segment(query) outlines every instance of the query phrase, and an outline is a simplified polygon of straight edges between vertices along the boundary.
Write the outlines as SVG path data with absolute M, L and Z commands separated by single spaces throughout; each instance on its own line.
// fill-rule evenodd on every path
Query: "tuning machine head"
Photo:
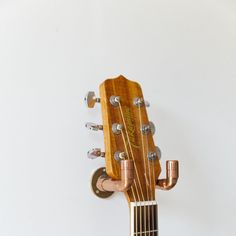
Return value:
M 142 98 L 137 97 L 135 98 L 134 98 L 133 102 L 135 106 L 140 107 L 145 106 L 146 107 L 150 107 L 150 103 Z
M 162 155 L 161 149 L 157 146 L 156 147 L 156 151 L 158 159 L 160 160 Z
M 90 150 L 87 152 L 87 157 L 90 159 L 95 159 L 99 157 L 105 157 L 105 152 L 102 152 L 100 148 L 94 148 Z
M 96 131 L 101 130 L 103 130 L 103 126 L 101 125 L 96 124 L 91 122 L 87 122 L 85 125 L 86 128 L 90 130 Z
M 141 128 L 142 133 L 145 134 L 151 133 L 153 136 L 155 134 L 156 130 L 154 123 L 150 121 L 149 124 L 143 124 Z
M 152 161 L 157 159 L 160 160 L 161 158 L 161 151 L 159 147 L 157 146 L 156 145 L 156 149 L 153 153 L 153 151 L 148 152 L 148 159 Z
M 86 104 L 88 108 L 93 108 L 95 105 L 95 103 L 100 103 L 100 98 L 98 98 L 95 96 L 95 92 L 93 91 L 89 91 L 84 98 L 85 104 Z

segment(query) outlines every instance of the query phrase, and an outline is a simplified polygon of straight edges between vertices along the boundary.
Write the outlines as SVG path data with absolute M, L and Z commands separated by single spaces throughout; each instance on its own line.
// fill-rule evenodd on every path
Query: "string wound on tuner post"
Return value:
M 116 107 L 119 106 L 120 102 L 120 97 L 118 96 L 113 95 L 110 97 L 110 101 L 111 105 Z

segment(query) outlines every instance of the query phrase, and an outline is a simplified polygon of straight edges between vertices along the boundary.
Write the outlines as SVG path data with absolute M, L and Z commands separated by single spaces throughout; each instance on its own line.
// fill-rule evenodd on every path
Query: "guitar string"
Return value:
M 154 191 L 153 192 L 152 191 L 153 195 L 152 197 L 154 201 L 155 199 L 155 189 L 156 185 L 155 176 L 155 158 L 153 158 L 151 162 L 152 162 L 152 179 L 151 177 L 150 162 L 149 165 L 149 170 L 150 178 L 151 178 L 153 183 L 151 183 L 152 185 L 152 187 Z M 155 219 L 155 215 L 157 215 L 157 211 L 154 215 L 154 203 L 152 203 L 152 221 L 153 231 L 153 235 L 155 236 L 155 233 L 154 233 L 156 229 L 155 226 L 155 221 L 153 221 L 158 219 Z M 146 136 L 146 144 L 148 148 L 148 136 Z
M 150 184 L 149 182 L 150 190 L 150 196 L 153 200 L 154 202 L 155 198 L 155 177 L 154 164 L 155 164 L 153 159 L 152 162 L 152 177 L 151 174 L 150 162 L 148 161 L 149 176 Z M 153 230 L 155 229 L 154 220 L 154 205 L 153 201 L 151 206 L 152 212 L 152 229 L 153 235 L 155 234 Z M 146 144 L 147 150 L 149 150 L 148 139 L 148 133 L 145 137 L 146 139 Z M 141 109 L 139 106 L 140 117 L 141 119 Z M 152 182 L 153 179 L 153 184 Z M 154 191 L 151 190 L 153 189 Z
M 156 215 L 155 219 L 153 215 L 153 227 L 156 231 L 157 229 L 157 234 L 159 234 L 158 231 L 159 233 L 158 228 L 158 217 L 157 219 L 158 215 L 156 214 L 158 214 L 156 210 L 157 209 L 153 207 L 153 212 L 155 209 L 155 217 Z M 154 191 L 155 191 L 156 185 L 155 176 L 155 172 L 154 168 L 155 160 L 152 160 L 152 164 L 153 168 L 152 166 L 153 174 L 153 181 Z M 156 229 L 155 226 L 154 219 L 156 222 Z M 154 193 L 155 196 L 155 192 Z M 157 208 L 157 205 L 156 206 Z
M 154 231 L 155 233 L 154 229 L 155 231 L 154 216 L 154 205 L 152 201 L 152 231 L 153 229 L 152 233 L 153 235 L 155 234 Z M 150 188 L 153 188 L 152 182 L 151 179 L 152 181 L 151 176 L 150 163 L 148 160 L 149 165 L 149 169 L 150 183 Z M 154 186 L 154 191 L 150 192 L 152 193 L 151 196 L 152 194 L 152 199 L 155 200 L 155 188 Z M 148 139 L 146 135 L 146 144 L 147 148 L 149 146 L 148 143 Z
M 131 190 L 134 198 L 135 204 L 135 226 L 136 230 L 135 228 L 137 235 L 138 233 L 138 223 L 137 218 L 138 216 L 137 211 L 138 209 L 137 205 L 137 201 L 134 193 L 133 186 L 131 186 Z M 122 111 L 120 102 L 118 102 L 120 111 L 121 113 L 122 118 L 126 131 L 128 142 L 129 140 L 129 138 L 128 133 L 126 127 L 125 119 L 124 118 L 123 111 Z M 124 138 L 123 130 L 121 130 L 122 137 L 126 151 L 128 159 L 129 158 L 129 154 L 128 149 L 126 143 L 125 136 Z M 136 180 L 134 178 L 135 189 L 136 187 L 136 193 L 138 197 L 139 201 L 140 201 L 140 197 L 139 192 L 137 186 Z M 137 178 L 138 176 L 138 175 L 135 162 L 134 157 L 132 158 L 133 160 L 136 172 Z M 142 192 L 142 187 L 141 189 L 141 194 Z M 115 91 L 115 88 L 114 89 Z
M 155 159 L 153 159 L 152 162 L 152 177 L 151 175 L 150 164 L 148 161 L 149 167 L 149 172 L 151 185 L 154 190 L 153 192 L 152 190 L 152 197 L 154 201 L 155 199 L 155 188 L 156 184 L 155 177 L 155 169 L 154 167 L 155 163 Z M 152 221 L 153 235 L 155 235 L 155 223 L 154 219 L 155 221 L 154 208 L 154 203 L 152 203 Z M 146 143 L 147 149 L 149 145 L 148 144 L 148 137 L 146 134 Z
M 135 199 L 135 216 L 136 214 L 135 219 L 136 233 L 138 233 L 138 228 L 137 228 L 138 226 L 137 221 L 138 223 L 137 218 L 137 200 Z M 125 146 L 125 150 L 127 154 L 128 158 L 129 159 L 130 159 L 129 156 L 129 154 L 127 146 L 124 135 L 123 130 L 121 130 L 121 132 L 123 140 Z M 135 189 L 136 187 L 136 192 L 138 196 L 139 202 L 141 201 L 141 200 L 137 186 L 137 184 L 135 180 L 134 179 Z M 135 197 L 134 193 L 133 192 L 134 199 Z M 132 190 L 132 187 L 131 188 Z
M 125 129 L 132 157 L 133 161 L 134 161 L 134 165 L 138 180 L 143 200 L 145 200 L 144 197 L 140 181 L 137 171 L 136 162 L 135 164 L 133 152 L 131 146 L 131 144 L 129 138 L 125 121 L 123 113 L 120 102 L 119 101 L 119 106 L 121 114 Z M 155 189 L 155 181 L 154 158 L 152 161 L 152 176 L 154 191 Z M 150 190 L 150 195 L 152 195 L 151 186 L 151 179 L 150 168 L 150 164 L 148 160 L 149 172 L 149 176 L 150 184 L 149 182 Z M 152 219 L 153 229 L 155 228 L 154 223 L 154 211 L 153 213 L 154 207 L 153 209 L 154 205 L 152 202 Z M 142 208 L 140 204 L 140 212 L 141 230 L 141 235 L 142 233 Z M 141 118 L 141 110 L 139 106 L 140 122 L 141 123 L 142 123 Z M 148 139 L 146 135 L 146 141 L 147 151 L 148 149 Z M 138 192 L 138 190 L 137 185 L 135 180 L 136 190 L 137 194 Z M 155 198 L 155 192 L 153 192 L 153 201 Z M 125 145 L 126 145 L 124 135 L 123 133 L 123 138 Z M 126 146 L 126 150 L 126 151 L 128 155 L 128 150 L 127 146 Z M 137 203 L 135 199 L 136 204 L 136 211 L 137 209 Z M 143 154 L 144 152 L 144 145 L 143 147 Z M 133 194 L 134 198 L 135 198 L 134 191 Z M 146 208 L 144 205 L 144 210 L 146 210 Z M 143 139 L 142 141 L 142 146 L 143 144 Z M 140 195 L 139 197 L 139 202 L 140 200 Z M 136 222 L 136 227 L 137 225 L 137 220 Z M 150 234 L 150 229 L 149 231 L 149 236 Z M 145 227 L 146 229 L 146 224 L 145 223 Z M 145 236 L 146 234 L 146 230 L 145 231 Z M 153 230 L 153 234 L 154 236 L 154 232 Z M 147 178 L 146 181 L 147 183 Z M 146 178 L 146 175 L 145 176 Z M 137 217 L 137 214 L 136 215 Z M 146 220 L 146 217 L 145 218 Z
M 135 216 L 136 223 L 135 221 L 136 229 L 136 233 L 138 233 L 137 226 L 138 228 L 137 218 L 138 216 L 137 211 L 138 207 L 137 202 L 135 199 L 136 211 L 135 209 L 136 217 Z M 136 192 L 138 196 L 139 202 L 141 202 L 141 200 L 138 189 L 136 181 L 134 181 L 136 189 Z M 141 204 L 140 206 L 140 211 L 139 209 L 140 214 L 140 218 L 141 226 L 140 230 L 142 234 L 142 215 Z M 124 141 L 127 154 L 129 154 L 128 149 L 126 145 L 125 139 L 124 136 L 123 131 L 121 131 L 123 136 L 123 139 Z M 135 161 L 134 160 L 134 158 L 132 158 L 134 162 L 135 169 L 136 175 L 138 178 L 138 175 Z M 142 193 L 142 189 L 140 185 L 140 189 Z M 125 122 L 124 120 L 123 123 Z M 143 193 L 142 194 L 143 196 Z
M 141 196 L 142 194 L 143 202 L 145 200 L 141 184 L 138 173 L 136 164 L 134 158 L 134 156 L 131 145 L 129 138 L 129 137 L 126 125 L 121 104 L 122 103 L 118 102 L 120 111 L 122 118 L 126 134 L 128 143 L 129 145 L 130 150 L 132 158 L 134 162 L 134 166 L 138 181 L 139 186 L 141 191 Z M 142 236 L 142 207 L 140 203 L 140 232 Z
M 146 159 L 147 155 L 145 154 L 144 141 L 144 137 L 142 137 L 146 134 L 142 134 L 142 122 L 141 109 L 141 105 L 139 105 L 138 108 L 139 117 L 140 127 L 141 138 L 142 146 L 143 156 L 142 154 L 143 160 L 143 161 L 145 172 L 146 187 L 147 195 L 149 202 L 151 199 L 151 184 L 150 173 L 150 169 L 149 172 L 149 181 L 147 178 L 147 166 L 149 165 L 149 161 Z M 150 236 L 150 205 L 148 205 L 148 219 L 146 216 L 146 206 L 145 209 L 145 229 L 146 227 L 146 220 L 148 220 L 148 231 Z M 148 146 L 146 150 L 148 153 Z M 149 194 L 150 191 L 150 196 Z M 145 230 L 146 232 L 146 229 Z
M 153 179 L 153 183 L 154 193 L 153 191 L 154 196 L 153 196 L 155 200 L 155 192 L 156 184 L 155 169 L 155 159 L 153 159 L 152 162 L 152 169 Z M 158 218 L 156 217 L 156 227 L 157 225 L 156 229 L 155 229 L 154 220 L 154 215 L 153 217 L 153 221 L 152 219 L 153 227 L 156 231 L 157 229 L 158 230 Z M 159 216 L 157 214 L 158 214 L 157 211 L 155 212 L 156 216 Z M 157 230 L 157 234 L 159 234 L 159 230 L 158 232 Z
M 137 185 L 136 181 L 134 178 L 134 183 L 135 187 L 133 187 L 133 186 L 132 184 L 131 189 L 135 203 L 135 230 L 137 233 L 137 202 L 136 197 L 134 193 L 134 189 L 133 188 L 135 188 L 136 190 L 137 195 L 140 202 L 140 196 L 137 190 Z M 127 154 L 128 160 L 130 160 L 130 156 L 129 155 L 127 146 L 124 135 L 123 130 L 121 130 L 121 133 L 125 148 L 125 150 Z

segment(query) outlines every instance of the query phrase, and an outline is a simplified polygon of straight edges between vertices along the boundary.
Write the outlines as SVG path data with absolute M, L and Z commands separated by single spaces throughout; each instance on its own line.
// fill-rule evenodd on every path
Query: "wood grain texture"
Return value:
M 131 81 L 122 76 L 117 77 L 117 78 L 105 80 L 100 86 L 100 95 L 102 111 L 104 135 L 106 157 L 105 157 L 107 174 L 115 180 L 120 178 L 120 163 L 114 159 L 114 154 L 117 150 L 122 151 L 128 150 L 127 159 L 133 159 L 136 167 L 135 180 L 136 185 L 133 184 L 133 188 L 126 193 L 128 201 L 146 201 L 155 199 L 155 183 L 161 171 L 159 160 L 152 161 L 148 161 L 147 154 L 150 151 L 157 151 L 153 139 L 152 134 L 143 135 L 140 129 L 140 118 L 143 124 L 149 124 L 149 122 L 145 105 L 140 108 L 134 105 L 133 100 L 136 98 L 143 98 L 142 90 L 139 84 L 136 82 Z M 115 123 L 123 124 L 124 120 L 127 132 L 123 132 L 124 136 L 115 134 L 112 131 L 112 124 Z M 120 97 L 120 107 L 111 106 L 110 97 L 114 95 Z M 125 144 L 129 148 L 125 150 Z M 121 113 L 123 113 L 123 118 L 121 114 Z

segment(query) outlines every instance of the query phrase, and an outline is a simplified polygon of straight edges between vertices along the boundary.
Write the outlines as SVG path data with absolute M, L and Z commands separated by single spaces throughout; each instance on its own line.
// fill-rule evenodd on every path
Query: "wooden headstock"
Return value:
M 149 121 L 146 109 L 147 103 L 144 99 L 140 85 L 136 82 L 131 81 L 120 75 L 119 77 L 105 80 L 100 86 L 100 98 L 96 98 L 93 92 L 88 93 L 86 100 L 88 107 L 93 107 L 96 102 L 101 102 L 103 125 L 98 126 L 90 124 L 90 128 L 97 130 L 103 130 L 104 134 L 105 150 L 104 154 L 98 149 L 93 149 L 91 154 L 105 157 L 106 167 L 98 170 L 94 176 L 92 185 L 95 194 L 100 197 L 109 197 L 113 191 L 121 191 L 125 192 L 128 202 L 143 202 L 155 200 L 155 188 L 158 183 L 158 179 L 161 169 L 159 161 L 160 157 L 159 149 L 155 145 L 153 139 L 153 134 L 155 130 L 153 123 Z M 168 163 L 167 173 L 170 175 L 167 179 L 160 181 L 162 189 L 168 189 L 175 185 L 176 181 L 178 163 L 174 161 Z
M 106 171 L 109 176 L 114 179 L 120 179 L 120 163 L 114 156 L 119 152 L 125 152 L 125 159 L 130 159 L 134 161 L 134 175 L 135 177 L 133 189 L 127 192 L 127 196 L 130 201 L 134 201 L 134 198 L 139 198 L 143 201 L 151 200 L 150 198 L 154 196 L 155 186 L 156 182 L 161 170 L 158 157 L 153 160 L 148 160 L 148 152 L 156 153 L 156 147 L 153 141 L 152 131 L 150 129 L 146 134 L 142 132 L 142 126 L 149 125 L 149 121 L 147 115 L 145 103 L 140 85 L 136 82 L 131 81 L 122 76 L 120 76 L 114 79 L 108 79 L 100 85 L 100 95 L 102 111 L 104 135 L 106 155 L 105 159 L 106 161 Z M 115 124 L 119 124 L 123 126 L 123 129 L 117 134 L 113 132 Z M 112 106 L 112 98 L 119 97 L 119 103 L 114 103 Z M 141 102 L 140 104 L 136 103 L 139 98 Z

